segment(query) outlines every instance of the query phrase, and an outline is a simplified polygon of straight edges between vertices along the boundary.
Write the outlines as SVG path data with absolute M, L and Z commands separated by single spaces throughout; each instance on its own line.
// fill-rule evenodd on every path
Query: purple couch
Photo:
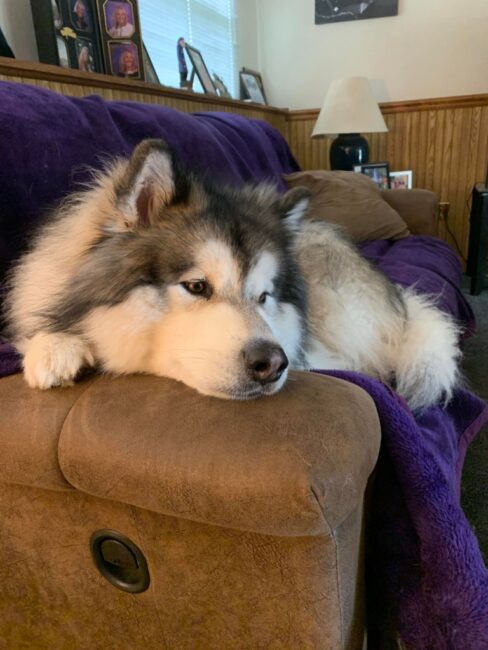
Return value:
M 350 386 L 341 398 L 357 404 L 357 386 L 371 395 L 377 410 L 364 406 L 363 420 L 373 422 L 378 413 L 384 440 L 371 497 L 371 528 L 368 567 L 371 636 L 385 633 L 385 620 L 399 631 L 409 648 L 460 648 L 472 650 L 488 647 L 488 577 L 474 536 L 460 508 L 458 490 L 465 449 L 488 416 L 485 405 L 468 391 L 459 390 L 448 407 L 434 406 L 415 420 L 401 400 L 380 383 L 355 373 L 328 373 L 311 377 L 314 386 L 303 391 L 303 405 L 315 394 L 317 403 L 335 394 L 338 386 Z M 28 243 L 34 229 L 52 205 L 88 178 L 88 167 L 100 167 L 108 156 L 125 155 L 144 137 L 164 137 L 188 166 L 230 183 L 267 180 L 285 190 L 282 175 L 299 169 L 281 135 L 266 123 L 227 113 L 184 114 L 164 107 L 126 102 L 107 102 L 99 97 L 69 98 L 30 86 L 4 82 L 0 84 L 0 280 Z M 136 498 L 123 471 L 107 494 L 76 475 L 77 457 L 62 461 L 69 444 L 83 455 L 73 438 L 79 425 L 87 441 L 105 433 L 87 418 L 86 404 L 96 387 L 90 381 L 84 406 L 68 397 L 70 389 L 52 392 L 44 398 L 25 389 L 17 376 L 0 380 L 0 409 L 8 400 L 10 419 L 0 428 L 0 451 L 10 459 L 9 482 L 45 489 L 44 480 L 20 478 L 18 449 L 12 442 L 16 391 L 23 398 L 18 407 L 29 408 L 29 394 L 36 409 L 49 414 L 65 407 L 66 427 L 62 421 L 50 440 L 51 453 L 60 454 L 63 487 L 172 515 L 239 529 L 230 516 L 226 525 L 219 516 L 205 518 L 194 503 L 182 514 L 172 506 L 156 506 L 154 499 Z M 471 331 L 474 327 L 472 311 L 459 289 L 461 270 L 457 257 L 447 245 L 433 237 L 415 236 L 396 242 L 369 242 L 360 249 L 394 281 L 440 297 L 440 305 Z M 324 638 L 319 647 L 361 647 L 361 615 L 354 606 L 362 564 L 360 560 L 352 580 L 349 595 L 337 595 L 338 603 L 345 608 L 337 627 L 320 627 L 331 611 L 321 609 L 313 632 L 298 632 L 290 621 L 296 603 L 283 595 L 283 606 L 290 630 L 284 645 Z M 39 585 L 42 577 L 30 582 L 21 576 L 7 582 L 17 595 L 8 602 L 14 606 L 25 589 L 35 614 L 43 617 L 51 602 Z M 11 642 L 22 643 L 38 630 L 27 612 L 16 617 L 0 597 L 7 611 L 8 629 L 0 629 Z M 327 421 L 335 414 L 316 411 L 313 399 L 308 410 L 319 418 L 305 426 L 324 438 L 325 468 L 332 433 Z M 18 372 L 19 360 L 6 341 L 0 342 L 0 377 Z M 345 478 L 351 467 L 333 478 L 319 473 L 317 497 L 326 516 L 329 481 Z M 118 475 L 123 458 L 117 456 L 117 436 L 111 433 L 115 446 L 99 466 Z M 367 447 L 375 457 L 375 431 L 373 426 L 352 454 L 359 458 Z M 7 546 L 11 556 L 16 554 L 14 523 L 8 517 Z M 242 528 L 273 536 L 277 532 L 271 521 L 269 527 L 247 523 Z M 236 612 L 228 611 L 227 622 L 242 641 L 243 627 L 232 621 Z M 248 639 L 264 637 L 263 627 L 249 626 Z M 299 527 L 282 535 L 311 535 L 311 529 Z M 213 416 L 228 418 L 228 406 L 220 404 Z M 232 647 L 248 647 L 229 632 Z M 83 620 L 92 643 L 98 632 Z M 354 544 L 360 544 L 360 522 L 355 529 Z M 283 394 L 293 400 L 293 391 L 303 390 L 293 386 Z M 82 418 L 76 427 L 72 411 Z M 359 509 L 368 471 L 364 474 Z M 120 463 L 110 466 L 110 454 Z M 122 387 L 126 380 L 115 380 L 116 387 Z M 97 464 L 89 455 L 82 462 Z M 337 402 L 337 413 L 347 419 Z M 40 441 L 24 439 L 26 446 Z M 214 611 L 204 614 L 215 621 Z M 307 381 L 299 374 L 297 384 Z M 352 426 L 362 426 L 356 417 Z M 188 394 L 181 388 L 183 402 Z

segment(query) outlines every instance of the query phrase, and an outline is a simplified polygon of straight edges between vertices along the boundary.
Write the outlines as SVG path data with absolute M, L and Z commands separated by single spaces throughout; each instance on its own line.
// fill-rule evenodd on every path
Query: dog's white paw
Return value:
M 37 334 L 27 343 L 24 354 L 23 365 L 25 378 L 29 386 L 33 388 L 47 389 L 57 386 L 63 386 L 72 385 L 75 378 L 81 368 L 85 365 L 92 365 L 95 361 L 86 343 L 78 337 L 66 334 L 41 332 Z

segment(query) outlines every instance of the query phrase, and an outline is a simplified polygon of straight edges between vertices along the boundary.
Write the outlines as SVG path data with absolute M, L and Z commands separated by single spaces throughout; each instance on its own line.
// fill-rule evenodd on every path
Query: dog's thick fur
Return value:
M 301 219 L 308 206 L 308 192 L 300 187 L 280 197 L 269 185 L 234 189 L 209 183 L 182 170 L 172 151 L 161 141 L 145 141 L 137 147 L 129 161 L 119 161 L 96 178 L 92 188 L 71 198 L 41 232 L 12 274 L 6 313 L 13 338 L 23 357 L 25 378 L 31 387 L 46 388 L 71 383 L 84 365 L 93 365 L 113 373 L 147 372 L 180 380 L 206 394 L 242 400 L 278 391 L 287 379 L 287 361 L 294 368 L 329 368 L 359 370 L 393 384 L 415 410 L 449 397 L 457 379 L 458 331 L 453 322 L 426 299 L 393 285 L 358 254 L 353 246 L 332 226 Z

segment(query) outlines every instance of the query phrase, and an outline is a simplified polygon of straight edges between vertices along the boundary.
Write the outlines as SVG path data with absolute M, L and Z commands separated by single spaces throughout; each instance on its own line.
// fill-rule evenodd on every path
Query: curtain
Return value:
M 162 84 L 179 88 L 179 76 L 176 50 L 177 40 L 183 36 L 187 43 L 200 50 L 211 77 L 214 72 L 222 78 L 232 96 L 238 97 L 236 61 L 235 14 L 235 0 L 139 0 L 139 7 L 143 39 L 154 67 Z M 197 77 L 195 77 L 194 90 L 201 91 L 202 89 Z M 188 57 L 185 53 L 190 76 L 192 67 Z

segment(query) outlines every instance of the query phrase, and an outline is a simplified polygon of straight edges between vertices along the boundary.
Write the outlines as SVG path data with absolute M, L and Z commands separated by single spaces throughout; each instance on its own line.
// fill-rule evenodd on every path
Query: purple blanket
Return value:
M 376 469 L 370 509 L 367 573 L 370 624 L 369 637 L 373 648 L 391 648 L 397 631 L 409 650 L 478 650 L 488 647 L 488 574 L 476 538 L 459 505 L 461 473 L 466 449 L 478 431 L 488 420 L 488 406 L 469 391 L 458 389 L 447 408 L 431 407 L 415 419 L 402 399 L 383 384 L 358 373 L 335 371 L 323 373 L 351 381 L 364 389 L 373 397 L 380 418 L 382 433 L 382 448 Z
M 376 604 L 371 623 L 392 620 L 411 649 L 424 650 L 447 648 L 472 650 L 488 647 L 488 578 L 476 541 L 459 505 L 459 483 L 465 449 L 488 416 L 484 404 L 468 391 L 459 390 L 447 408 L 433 407 L 415 420 L 400 399 L 380 383 L 355 373 L 331 373 L 363 386 L 374 398 L 382 423 L 383 445 L 376 473 L 372 504 L 372 531 L 368 562 L 369 584 L 368 602 Z M 299 169 L 281 135 L 266 123 L 229 114 L 205 113 L 189 116 L 167 108 L 123 102 L 107 102 L 98 97 L 70 98 L 27 85 L 0 82 L 0 276 L 28 243 L 33 225 L 42 221 L 46 209 L 87 178 L 87 166 L 100 167 L 106 157 L 129 154 L 135 144 L 145 137 L 164 137 L 190 167 L 197 168 L 230 184 L 267 179 L 284 190 L 281 174 Z M 459 289 L 461 269 L 456 256 L 445 243 L 430 237 L 412 237 L 397 242 L 373 241 L 361 247 L 362 253 L 377 264 L 392 280 L 406 286 L 415 284 L 418 291 L 438 296 L 439 306 L 465 325 L 468 333 L 475 327 L 471 309 Z M 0 339 L 0 376 L 19 371 L 19 361 L 12 349 Z

